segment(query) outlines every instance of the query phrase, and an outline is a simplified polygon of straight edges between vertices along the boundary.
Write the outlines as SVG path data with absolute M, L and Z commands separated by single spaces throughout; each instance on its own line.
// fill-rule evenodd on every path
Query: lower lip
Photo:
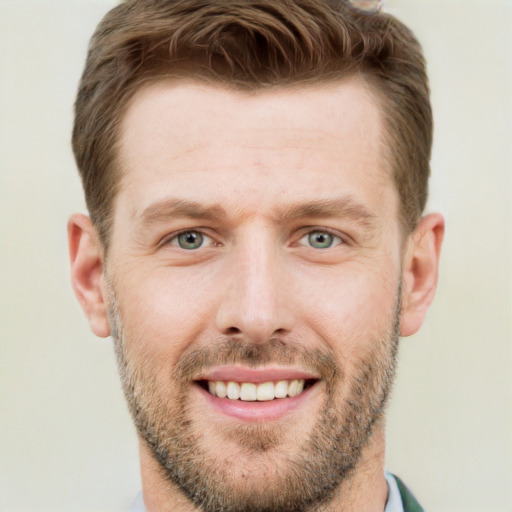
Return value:
M 225 415 L 241 420 L 250 422 L 269 421 L 278 419 L 298 409 L 306 403 L 311 397 L 316 384 L 308 388 L 297 396 L 260 402 L 256 401 L 248 401 L 234 400 L 216 397 L 197 384 L 196 387 L 212 408 Z

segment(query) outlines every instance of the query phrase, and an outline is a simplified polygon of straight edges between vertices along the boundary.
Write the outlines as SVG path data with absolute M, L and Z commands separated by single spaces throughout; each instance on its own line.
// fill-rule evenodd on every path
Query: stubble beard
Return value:
M 120 312 L 112 289 L 109 312 L 118 366 L 124 393 L 138 433 L 159 465 L 161 477 L 179 489 L 197 509 L 207 512 L 311 512 L 332 500 L 341 484 L 350 479 L 372 434 L 374 425 L 381 419 L 394 379 L 398 347 L 401 297 L 399 286 L 393 321 L 385 334 L 368 345 L 373 347 L 360 361 L 349 383 L 344 382 L 345 373 L 329 350 L 310 350 L 300 345 L 276 339 L 257 345 L 226 338 L 219 340 L 211 347 L 186 351 L 174 370 L 170 369 L 167 390 L 158 384 L 157 373 L 151 366 L 129 360 L 124 339 Z M 325 382 L 326 398 L 313 428 L 293 454 L 281 453 L 279 449 L 287 431 L 262 424 L 240 426 L 224 433 L 238 447 L 245 461 L 265 457 L 264 474 L 253 482 L 251 472 L 234 478 L 232 472 L 234 461 L 212 453 L 202 443 L 202 429 L 196 425 L 189 403 L 190 377 L 216 364 L 243 364 L 254 367 L 265 363 L 284 364 L 301 364 L 318 372 Z M 346 390 L 340 393 L 342 383 Z

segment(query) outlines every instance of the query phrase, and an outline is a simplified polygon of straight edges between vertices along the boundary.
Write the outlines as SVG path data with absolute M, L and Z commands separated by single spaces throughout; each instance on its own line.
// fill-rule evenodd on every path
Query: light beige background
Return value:
M 85 208 L 69 145 L 73 100 L 89 37 L 101 16 L 113 5 L 113 1 L 0 1 L 0 290 L 1 334 L 0 357 L 0 512 L 123 512 L 139 490 L 136 438 L 120 392 L 110 341 L 94 339 L 68 285 L 66 222 L 69 213 Z M 401 364 L 388 418 L 388 468 L 404 478 L 430 512 L 510 512 L 512 508 L 512 357 L 511 353 L 512 215 L 512 2 L 508 0 L 388 0 L 386 8 L 411 25 L 424 45 L 429 64 L 436 124 L 430 209 L 443 211 L 448 223 L 438 295 L 421 333 L 402 342 Z

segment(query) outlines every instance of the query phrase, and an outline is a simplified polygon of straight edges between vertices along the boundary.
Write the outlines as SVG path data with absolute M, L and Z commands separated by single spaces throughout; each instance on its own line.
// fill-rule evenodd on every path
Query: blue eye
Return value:
M 326 231 L 316 230 L 318 231 L 313 231 L 304 236 L 302 239 L 303 240 L 307 238 L 307 244 L 312 247 L 318 249 L 325 249 L 329 248 L 338 243 L 342 241 L 340 238 Z
M 195 231 L 185 231 L 176 236 L 175 240 L 178 246 L 183 249 L 190 250 L 198 249 L 202 246 L 204 241 L 204 237 L 202 233 Z

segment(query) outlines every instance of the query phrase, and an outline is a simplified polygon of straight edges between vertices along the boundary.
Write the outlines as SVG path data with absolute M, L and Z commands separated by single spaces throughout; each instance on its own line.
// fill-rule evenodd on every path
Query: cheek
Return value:
M 162 357 L 175 362 L 191 342 L 207 329 L 208 318 L 211 317 L 213 295 L 211 281 L 198 274 L 167 269 L 162 270 L 148 275 L 122 290 L 118 290 L 119 294 L 119 305 L 122 313 L 125 343 L 130 351 L 148 357 Z
M 333 349 L 358 350 L 362 344 L 387 338 L 391 333 L 395 323 L 399 273 L 393 266 L 387 267 L 393 269 L 389 272 L 353 265 L 332 271 L 329 275 L 319 276 L 305 285 L 309 293 L 297 293 L 302 299 L 300 310 L 303 317 L 307 318 L 310 325 Z

